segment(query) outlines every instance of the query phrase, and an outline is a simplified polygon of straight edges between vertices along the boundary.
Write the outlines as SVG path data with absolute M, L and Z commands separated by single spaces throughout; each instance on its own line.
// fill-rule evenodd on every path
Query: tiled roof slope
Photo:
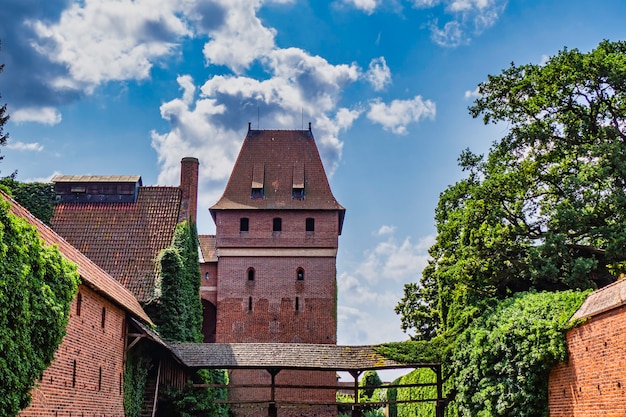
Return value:
M 245 139 L 223 195 L 217 203 L 211 207 L 211 211 L 226 209 L 250 209 L 339 210 L 342 214 L 345 210 L 337 201 L 332 193 L 311 130 L 249 130 Z M 262 183 L 265 198 L 250 198 L 253 182 L 258 185 Z M 293 186 L 301 183 L 304 179 L 304 199 L 292 198 Z
M 10 212 L 19 217 L 25 220 L 36 228 L 42 240 L 48 245 L 56 245 L 58 249 L 64 258 L 76 264 L 83 284 L 88 286 L 109 299 L 145 322 L 152 324 L 151 320 L 144 311 L 133 294 L 121 285 L 108 274 L 51 229 L 40 221 L 24 208 L 0 190 L 0 197 L 10 203 Z
M 616 308 L 626 304 L 626 279 L 622 279 L 598 290 L 589 295 L 581 306 L 572 317 L 574 319 L 580 319 L 595 316 L 602 313 Z
M 201 258 L 204 262 L 217 262 L 216 249 L 216 235 L 198 235 Z
M 155 279 L 157 275 L 155 260 L 161 250 L 171 245 L 174 230 L 178 220 L 181 201 L 181 190 L 177 187 L 148 186 L 139 188 L 138 197 L 136 203 L 61 203 L 56 206 L 52 220 L 54 230 L 106 271 L 135 295 L 141 303 L 149 302 L 154 296 Z
M 205 344 L 183 343 L 175 343 L 171 345 L 173 351 L 182 361 L 186 365 L 192 368 L 222 368 L 233 369 L 237 368 L 260 369 L 277 368 L 311 370 L 328 370 L 345 371 L 375 369 L 412 368 L 430 365 L 422 363 L 406 364 L 399 363 L 384 357 L 376 352 L 375 346 L 340 346 L 329 344 L 256 343 L 211 343 Z

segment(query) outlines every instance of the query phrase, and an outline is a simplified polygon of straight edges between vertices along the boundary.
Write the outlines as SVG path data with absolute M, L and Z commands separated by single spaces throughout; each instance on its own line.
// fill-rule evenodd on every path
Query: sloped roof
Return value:
M 252 209 L 335 210 L 340 211 L 342 220 L 345 209 L 337 201 L 332 193 L 311 130 L 249 130 L 245 139 L 223 195 L 215 205 L 210 208 L 213 217 L 215 210 L 234 209 Z M 292 198 L 293 189 L 304 185 L 304 199 Z M 251 188 L 263 188 L 264 198 L 251 198 Z
M 185 343 L 171 343 L 172 350 L 185 365 L 191 368 L 216 368 L 235 369 L 239 368 L 258 369 L 278 368 L 285 369 L 351 371 L 374 369 L 412 368 L 430 366 L 436 364 L 414 363 L 399 363 L 384 357 L 376 352 L 376 346 L 341 346 L 329 344 L 257 343 L 213 343 L 207 344 Z
M 96 176 L 72 175 L 57 175 L 52 178 L 52 182 L 57 183 L 63 182 L 64 183 L 68 182 L 70 183 L 79 182 L 90 183 L 88 182 L 108 183 L 112 182 L 121 183 L 119 182 L 135 183 L 139 182 L 141 186 L 141 176 L 135 175 L 118 175 L 104 176 L 100 175 Z
M 10 204 L 10 212 L 23 219 L 36 228 L 42 240 L 48 245 L 55 245 L 58 249 L 64 258 L 76 264 L 83 284 L 88 286 L 109 299 L 127 311 L 131 313 L 145 322 L 152 324 L 151 320 L 144 311 L 137 300 L 130 291 L 125 288 L 108 274 L 55 232 L 6 194 L 0 190 L 0 196 Z
M 217 262 L 216 249 L 216 235 L 198 235 L 199 242 L 200 252 L 202 262 Z
M 179 187 L 146 186 L 139 189 L 136 203 L 60 203 L 56 206 L 51 222 L 54 230 L 106 271 L 135 295 L 141 303 L 149 302 L 154 296 L 155 281 L 157 274 L 155 261 L 160 251 L 171 245 L 174 230 L 178 221 L 182 195 Z
M 574 314 L 572 319 L 580 319 L 595 316 L 607 311 L 617 308 L 626 304 L 626 279 L 622 279 L 604 287 L 590 294 L 578 310 Z

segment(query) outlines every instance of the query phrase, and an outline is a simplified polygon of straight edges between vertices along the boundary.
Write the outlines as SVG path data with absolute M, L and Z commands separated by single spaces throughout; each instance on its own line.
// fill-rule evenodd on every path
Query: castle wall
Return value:
M 62 417 L 93 416 L 124 417 L 123 398 L 123 376 L 125 352 L 125 312 L 86 286 L 80 284 L 77 296 L 71 304 L 71 313 L 65 336 L 56 353 L 54 361 L 44 372 L 42 377 L 32 392 L 33 399 L 30 405 L 19 414 L 22 417 Z
M 567 343 L 569 351 L 568 362 L 557 365 L 550 373 L 549 386 L 549 410 L 552 417 L 604 416 L 609 417 L 626 416 L 626 306 L 621 306 L 593 317 L 567 332 Z

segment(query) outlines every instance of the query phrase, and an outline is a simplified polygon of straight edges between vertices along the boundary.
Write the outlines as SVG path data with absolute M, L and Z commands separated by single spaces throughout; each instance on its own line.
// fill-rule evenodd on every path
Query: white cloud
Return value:
M 431 39 L 438 45 L 446 47 L 455 47 L 469 43 L 470 39 L 466 34 L 460 22 L 456 21 L 452 21 L 448 22 L 440 29 L 437 24 L 436 20 L 430 24 L 431 32 Z
M 39 152 L 43 151 L 44 147 L 43 146 L 36 142 L 30 143 L 26 143 L 18 141 L 16 142 L 12 142 L 9 140 L 6 146 L 9 149 L 17 150 L 22 151 L 32 151 Z
M 223 22 L 215 27 L 207 30 L 211 40 L 205 44 L 203 52 L 205 57 L 210 64 L 225 65 L 238 74 L 247 68 L 256 59 L 267 54 L 275 48 L 274 39 L 276 33 L 275 29 L 265 27 L 256 14 L 261 5 L 261 0 L 219 0 L 215 2 L 225 9 L 225 17 Z
M 472 90 L 466 90 L 464 94 L 464 98 L 467 99 L 471 99 L 478 98 L 481 96 L 479 92 L 479 87 L 476 87 L 475 90 L 471 91 Z
M 398 242 L 393 232 L 394 226 L 381 226 L 375 235 L 385 236 L 385 240 L 378 242 L 374 248 L 366 251 L 356 266 L 351 267 L 349 271 L 340 272 L 338 279 L 338 295 L 339 299 L 338 318 L 339 334 L 354 343 L 380 343 L 386 341 L 403 340 L 408 337 L 401 331 L 400 318 L 394 313 L 394 308 L 402 297 L 405 283 L 418 281 L 422 271 L 429 261 L 428 249 L 434 242 L 434 236 L 423 237 L 415 245 L 408 236 Z M 339 343 L 346 343 L 340 339 Z
M 365 77 L 370 83 L 376 92 L 384 89 L 387 85 L 391 83 L 391 72 L 388 66 L 387 66 L 385 58 L 381 56 L 372 60 L 369 65 L 368 70 L 365 74 Z
M 408 124 L 417 122 L 424 118 L 434 119 L 436 112 L 436 104 L 430 100 L 423 100 L 421 96 L 417 95 L 413 99 L 407 100 L 394 100 L 389 104 L 384 103 L 379 99 L 370 102 L 370 109 L 366 116 L 374 122 L 381 124 L 385 130 L 389 130 L 396 134 L 404 134 L 408 133 L 407 126 Z
M 62 118 L 61 114 L 54 107 L 29 107 L 15 110 L 11 116 L 11 121 L 17 124 L 28 122 L 34 122 L 52 126 L 61 122 Z
M 187 28 L 185 21 L 179 15 L 182 11 L 178 3 L 167 0 L 89 0 L 82 2 L 76 2 L 63 12 L 58 23 L 50 23 L 42 21 L 31 21 L 27 22 L 35 31 L 40 39 L 32 46 L 52 61 L 66 65 L 69 70 L 69 77 L 56 79 L 51 82 L 58 88 L 71 87 L 81 87 L 90 92 L 98 84 L 112 80 L 143 79 L 149 77 L 149 72 L 155 60 L 172 54 L 182 37 L 191 35 L 191 31 Z
M 341 0 L 341 3 L 348 6 L 351 6 L 368 14 L 372 14 L 380 3 L 379 0 Z

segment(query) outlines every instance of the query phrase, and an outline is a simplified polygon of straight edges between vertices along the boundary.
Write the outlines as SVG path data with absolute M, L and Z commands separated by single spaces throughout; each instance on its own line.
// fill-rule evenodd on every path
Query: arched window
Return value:
M 248 311 L 252 311 L 253 307 L 253 304 L 252 297 L 249 297 L 248 302 Z
M 206 272 L 205 275 L 205 280 L 209 281 L 207 280 L 209 280 L 210 276 L 209 272 Z
M 247 273 L 247 277 L 248 281 L 254 281 L 255 277 L 255 272 L 254 268 L 248 268 Z
M 298 281 L 300 281 L 304 280 L 304 269 L 300 267 L 300 268 L 297 269 L 296 273 L 296 277 Z

